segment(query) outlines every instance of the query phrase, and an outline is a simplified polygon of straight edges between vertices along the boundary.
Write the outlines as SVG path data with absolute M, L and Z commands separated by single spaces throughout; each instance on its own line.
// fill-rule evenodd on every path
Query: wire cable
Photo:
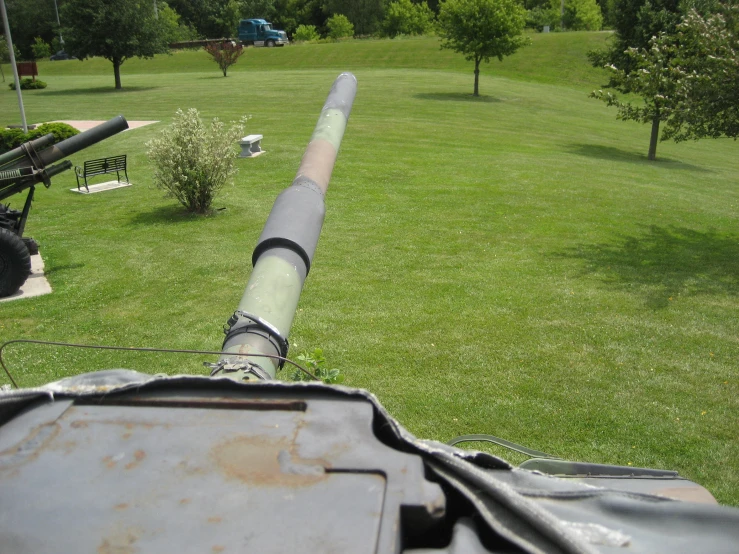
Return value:
M 89 349 L 144 352 L 182 353 L 187 354 L 226 355 L 231 356 L 260 357 L 276 359 L 293 365 L 314 380 L 321 381 L 320 379 L 298 364 L 282 356 L 257 353 L 237 353 L 217 351 L 192 350 L 184 349 L 174 349 L 139 347 L 128 347 L 104 345 L 92 345 L 30 339 L 14 339 L 3 343 L 0 347 L 0 364 L 11 382 L 16 389 L 20 388 L 7 368 L 3 359 L 3 352 L 6 346 L 16 343 L 26 343 L 43 345 Z

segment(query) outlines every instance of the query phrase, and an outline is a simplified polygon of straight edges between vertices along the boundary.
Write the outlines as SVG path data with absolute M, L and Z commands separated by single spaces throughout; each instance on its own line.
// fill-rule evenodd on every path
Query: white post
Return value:
M 24 133 L 28 132 L 20 85 L 15 58 L 13 45 L 7 16 L 6 8 L 4 0 L 0 0 L 0 10 L 2 14 L 5 35 L 8 46 L 11 66 L 13 71 L 16 89 L 21 116 L 22 126 Z

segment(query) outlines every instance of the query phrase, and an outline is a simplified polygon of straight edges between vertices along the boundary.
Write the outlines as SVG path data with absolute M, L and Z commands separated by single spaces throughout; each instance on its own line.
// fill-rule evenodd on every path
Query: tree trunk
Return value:
M 120 67 L 121 63 L 119 59 L 114 59 L 113 61 L 115 80 L 115 89 L 118 90 L 122 89 L 120 74 Z
M 478 95 L 479 97 L 479 69 L 480 59 L 476 58 L 475 60 L 475 64 L 474 75 L 475 75 L 474 82 L 474 89 L 473 96 L 477 97 Z
M 650 141 L 648 156 L 648 160 L 653 161 L 656 159 L 656 151 L 659 133 L 659 129 L 660 123 L 659 113 L 653 117 Z

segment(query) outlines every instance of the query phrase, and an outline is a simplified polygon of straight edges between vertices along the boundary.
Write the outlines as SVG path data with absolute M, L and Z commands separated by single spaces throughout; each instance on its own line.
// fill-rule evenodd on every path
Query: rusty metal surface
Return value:
M 153 393 L 83 399 L 78 405 L 68 401 L 52 403 L 20 415 L 2 428 L 0 439 L 0 545 L 13 545 L 13 552 L 229 552 L 233 551 L 282 552 L 297 550 L 328 552 L 385 552 L 398 550 L 401 506 L 415 504 L 441 515 L 445 501 L 437 485 L 426 482 L 419 457 L 396 452 L 377 441 L 372 432 L 373 407 L 368 402 L 285 398 L 243 398 L 226 394 L 207 396 L 198 391 L 179 391 L 169 394 Z M 342 421 L 342 430 L 336 433 L 335 420 Z

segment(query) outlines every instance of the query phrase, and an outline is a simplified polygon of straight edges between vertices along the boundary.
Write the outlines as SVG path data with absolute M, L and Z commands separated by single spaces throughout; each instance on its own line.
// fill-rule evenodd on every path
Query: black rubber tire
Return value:
M 267 40 L 265 44 L 266 47 L 271 48 L 275 46 L 275 42 L 272 40 Z
M 6 229 L 0 228 L 0 297 L 10 296 L 18 291 L 31 273 L 31 260 L 29 252 L 22 239 L 12 232 Z
M 33 238 L 29 237 L 23 237 L 22 240 L 26 246 L 28 250 L 30 255 L 38 255 L 39 251 L 38 243 Z

